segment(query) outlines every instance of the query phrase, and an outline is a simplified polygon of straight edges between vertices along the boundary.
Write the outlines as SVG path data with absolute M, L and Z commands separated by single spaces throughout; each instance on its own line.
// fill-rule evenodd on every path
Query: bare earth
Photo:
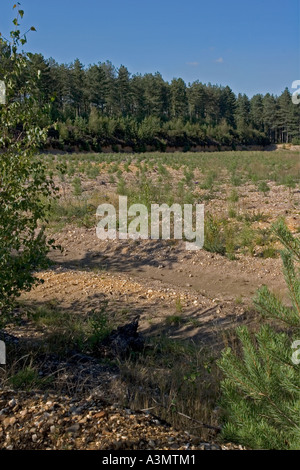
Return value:
M 284 297 L 285 291 L 280 259 L 265 259 L 243 256 L 237 261 L 231 261 L 221 255 L 209 253 L 203 250 L 192 252 L 185 251 L 185 242 L 158 241 L 154 240 L 138 241 L 129 240 L 103 241 L 97 239 L 95 229 L 75 228 L 68 227 L 55 240 L 66 250 L 53 252 L 51 258 L 56 263 L 51 271 L 43 272 L 38 275 L 46 282 L 21 298 L 29 302 L 46 302 L 55 299 L 63 309 L 71 309 L 79 314 L 100 307 L 105 300 L 109 313 L 124 318 L 124 322 L 137 315 L 141 315 L 140 327 L 143 332 L 154 334 L 166 329 L 166 316 L 178 314 L 178 304 L 180 304 L 180 314 L 185 321 L 182 326 L 171 329 L 169 333 L 172 337 L 181 338 L 191 337 L 206 340 L 213 338 L 218 331 L 234 327 L 235 323 L 251 315 L 251 301 L 257 289 L 265 284 Z

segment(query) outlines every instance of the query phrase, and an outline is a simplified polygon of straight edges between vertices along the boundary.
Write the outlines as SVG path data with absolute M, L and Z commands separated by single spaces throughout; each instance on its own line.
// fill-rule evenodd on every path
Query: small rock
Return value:
M 94 418 L 98 419 L 102 419 L 107 416 L 107 412 L 103 410 L 104 411 L 100 411 L 100 412 L 95 414 L 94 417 Z
M 75 433 L 79 431 L 80 427 L 79 423 L 77 423 L 67 428 L 66 431 L 68 433 Z
M 221 450 L 221 447 L 215 444 L 211 444 L 211 450 Z
M 10 425 L 10 418 L 5 418 L 3 421 L 3 427 L 6 428 Z

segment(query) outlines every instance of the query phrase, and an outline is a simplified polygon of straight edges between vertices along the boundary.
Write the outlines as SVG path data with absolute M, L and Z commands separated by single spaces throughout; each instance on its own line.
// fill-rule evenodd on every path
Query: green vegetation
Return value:
M 258 190 L 264 193 L 265 196 L 270 190 L 269 186 L 268 185 L 265 181 L 261 181 L 258 186 Z
M 63 355 L 74 349 L 83 352 L 97 354 L 97 348 L 100 343 L 111 331 L 113 327 L 108 317 L 105 304 L 99 311 L 92 310 L 88 315 L 80 315 L 70 312 L 61 310 L 54 304 L 49 303 L 34 309 L 30 309 L 26 312 L 28 317 L 38 329 L 43 330 L 45 334 L 44 349 L 49 352 L 55 351 L 55 353 Z
M 68 223 L 78 226 L 93 227 L 96 223 L 95 213 L 98 205 L 104 202 L 112 202 L 117 208 L 117 195 L 128 196 L 128 205 L 139 203 L 145 204 L 150 212 L 151 204 L 164 202 L 170 205 L 174 203 L 184 204 L 205 203 L 206 207 L 205 240 L 205 249 L 213 253 L 218 253 L 232 260 L 236 259 L 240 253 L 272 258 L 278 255 L 273 236 L 270 231 L 270 216 L 265 209 L 247 209 L 244 203 L 244 191 L 269 194 L 276 186 L 289 184 L 289 198 L 291 204 L 296 204 L 291 185 L 295 188 L 300 177 L 299 159 L 297 152 L 280 151 L 276 152 L 232 152 L 192 153 L 182 153 L 166 154 L 162 153 L 128 154 L 85 154 L 51 155 L 43 156 L 50 171 L 60 179 L 63 196 L 59 201 L 54 201 L 48 217 L 51 226 L 57 230 Z M 223 212 L 216 215 L 213 204 L 221 199 L 226 200 L 227 205 Z M 98 168 L 99 176 L 95 177 L 94 184 L 90 185 L 89 168 Z M 233 173 L 238 176 L 243 185 L 237 188 L 232 180 Z M 65 167 L 64 180 L 62 181 L 56 166 Z M 72 187 L 72 195 L 66 188 Z M 259 223 L 267 224 L 263 229 Z M 269 198 L 263 202 L 267 203 Z
M 294 341 L 299 340 L 300 328 L 300 280 L 298 264 L 300 260 L 300 241 L 292 236 L 284 223 L 281 221 L 274 225 L 274 231 L 285 247 L 281 253 L 285 278 L 289 292 L 292 307 L 288 307 L 273 293 L 265 286 L 258 291 L 255 301 L 255 305 L 264 318 L 273 320 L 273 327 L 267 324 L 254 334 L 245 327 L 240 327 L 237 332 L 241 347 L 241 352 L 236 352 L 230 349 L 225 350 L 218 363 L 224 374 L 225 378 L 222 383 L 222 405 L 224 413 L 224 426 L 221 434 L 225 439 L 240 443 L 253 449 L 278 449 L 283 450 L 300 449 L 300 433 L 299 420 L 300 398 L 300 366 L 292 357 L 293 352 L 292 345 Z M 285 331 L 279 330 L 279 324 L 284 325 Z
M 183 322 L 183 318 L 179 315 L 171 315 L 166 318 L 166 324 L 169 325 L 179 326 Z
M 72 183 L 73 187 L 73 192 L 74 196 L 78 196 L 82 195 L 82 191 L 81 180 L 79 177 L 75 177 Z
M 171 83 L 164 81 L 160 73 L 131 75 L 124 65 L 116 69 L 111 62 L 93 64 L 86 67 L 77 59 L 70 64 L 62 64 L 46 59 L 40 54 L 30 54 L 27 58 L 27 76 L 33 77 L 40 73 L 40 78 L 36 88 L 38 102 L 42 105 L 50 102 L 53 97 L 47 119 L 50 125 L 46 147 L 64 150 L 94 151 L 99 152 L 109 147 L 115 152 L 123 151 L 127 147 L 131 147 L 134 152 L 145 152 L 149 146 L 152 150 L 166 151 L 168 147 L 179 148 L 186 152 L 199 146 L 203 147 L 212 146 L 216 148 L 225 147 L 229 149 L 243 148 L 248 145 L 267 145 L 271 143 L 281 143 L 288 144 L 299 140 L 299 106 L 293 106 L 291 95 L 287 87 L 279 97 L 268 94 L 264 95 L 257 94 L 250 99 L 245 95 L 235 95 L 229 86 L 208 85 L 197 81 L 187 85 L 181 78 L 172 79 Z M 240 181 L 238 173 L 233 172 L 232 179 L 234 185 L 239 186 Z M 96 174 L 98 168 L 90 168 L 90 175 Z M 5 52 L 5 47 L 0 45 L 0 57 Z M 25 81 L 25 74 L 22 72 L 20 79 Z
M 9 384 L 16 390 L 24 390 L 29 391 L 35 389 L 42 389 L 48 386 L 50 382 L 49 379 L 41 379 L 38 373 L 38 369 L 31 366 L 26 366 L 19 370 L 14 374 L 9 377 Z
M 29 66 L 29 55 L 19 52 L 19 47 L 26 44 L 26 36 L 20 34 L 19 21 L 24 12 L 15 5 L 17 16 L 14 21 L 15 30 L 11 32 L 9 41 L 0 36 L 0 78 L 6 85 L 6 104 L 0 106 L 0 259 L 0 324 L 4 317 L 5 313 L 11 309 L 14 300 L 23 290 L 29 290 L 37 281 L 32 272 L 37 269 L 47 265 L 46 255 L 52 242 L 47 242 L 44 232 L 44 228 L 39 225 L 39 221 L 44 221 L 49 202 L 54 186 L 48 175 L 43 161 L 37 157 L 37 151 L 46 143 L 47 131 L 43 124 L 47 115 L 47 109 L 39 100 L 37 96 L 38 82 L 38 74 L 34 72 L 30 80 L 24 81 L 19 78 L 32 72 Z

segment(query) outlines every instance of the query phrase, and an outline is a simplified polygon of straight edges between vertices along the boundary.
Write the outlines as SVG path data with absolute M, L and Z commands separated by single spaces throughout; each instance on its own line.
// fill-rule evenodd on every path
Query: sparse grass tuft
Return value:
M 194 420 L 214 426 L 218 425 L 218 417 L 213 412 L 219 392 L 219 372 L 215 364 L 216 359 L 213 353 L 207 348 L 197 345 L 191 341 L 185 341 L 173 340 L 165 336 L 150 339 L 143 353 L 120 364 L 122 378 L 129 386 L 129 399 L 123 405 L 139 409 L 151 408 L 153 413 L 178 428 L 183 428 L 193 432 L 197 429 L 197 435 L 203 439 L 207 439 L 215 432 L 198 425 Z M 184 415 L 189 416 L 193 419 L 189 421 Z
M 84 352 L 95 351 L 99 343 L 111 332 L 113 325 L 109 322 L 105 305 L 98 311 L 93 310 L 88 315 L 80 315 L 67 311 L 62 311 L 56 305 L 47 304 L 28 312 L 28 318 L 38 327 L 44 331 L 45 337 L 45 345 L 47 352 L 52 351 L 58 353 L 64 354 L 68 351 L 74 349 Z

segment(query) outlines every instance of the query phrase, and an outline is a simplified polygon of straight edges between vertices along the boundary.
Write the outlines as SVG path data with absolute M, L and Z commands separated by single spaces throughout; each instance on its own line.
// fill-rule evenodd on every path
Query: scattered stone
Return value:
M 80 424 L 78 423 L 75 424 L 67 428 L 66 431 L 68 433 L 74 433 L 78 432 L 80 428 Z
M 67 448 L 71 450 L 145 450 L 149 449 L 164 450 L 242 450 L 245 448 L 228 443 L 222 446 L 213 442 L 208 443 L 184 431 L 176 431 L 166 423 L 152 416 L 150 412 L 133 411 L 128 408 L 122 408 L 116 403 L 112 405 L 105 403 L 95 394 L 82 398 L 50 393 L 51 406 L 55 411 L 49 416 L 48 408 L 41 394 L 28 392 L 19 392 L 18 402 L 21 406 L 19 410 L 9 408 L 8 415 L 0 423 L 0 448 L 10 450 L 32 450 L 38 448 L 42 450 L 63 449 Z M 9 392 L 0 392 L 0 409 L 4 409 L 12 398 Z M 82 411 L 81 423 L 74 423 L 71 411 L 75 406 Z M 27 410 L 26 419 L 21 413 L 22 409 Z M 6 429 L 4 423 L 5 419 L 9 427 Z M 99 419 L 105 419 L 99 426 Z M 49 423 L 51 419 L 55 420 L 49 427 Z M 36 423 L 40 424 L 37 429 Z
M 102 419 L 106 417 L 107 416 L 107 412 L 103 410 L 103 411 L 100 412 L 95 414 L 93 417 L 94 418 L 98 419 Z

